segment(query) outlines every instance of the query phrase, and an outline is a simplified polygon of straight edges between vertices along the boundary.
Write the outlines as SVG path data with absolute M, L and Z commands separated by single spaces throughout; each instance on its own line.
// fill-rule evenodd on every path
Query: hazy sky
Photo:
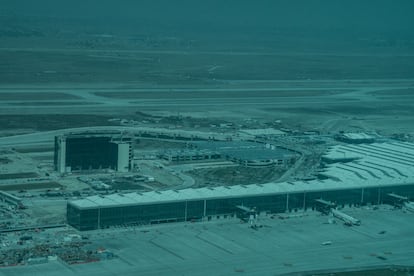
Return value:
M 379 31 L 391 32 L 395 31 L 414 32 L 414 0 L 408 0 L 174 0 L 57 0 L 0 0 L 1 6 L 0 14 L 11 14 L 18 15 L 23 14 L 47 16 L 97 18 L 105 18 L 114 20 L 139 22 L 143 20 L 161 23 L 165 22 L 169 26 L 183 26 L 192 24 L 210 26 L 234 26 L 288 28 L 342 29 L 350 31 Z

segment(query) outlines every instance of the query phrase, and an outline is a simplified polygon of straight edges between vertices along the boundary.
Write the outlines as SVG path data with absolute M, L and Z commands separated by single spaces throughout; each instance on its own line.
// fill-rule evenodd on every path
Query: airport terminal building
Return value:
M 67 220 L 69 224 L 80 230 L 89 230 L 106 228 L 116 225 L 139 224 L 149 224 L 180 221 L 207 220 L 217 217 L 238 215 L 240 205 L 255 209 L 259 212 L 282 213 L 317 208 L 317 199 L 324 199 L 339 205 L 359 205 L 387 203 L 390 199 L 389 193 L 402 195 L 410 199 L 414 198 L 414 144 L 408 143 L 391 142 L 385 143 L 354 145 L 338 145 L 329 150 L 324 158 L 330 160 L 330 165 L 321 173 L 322 179 L 317 180 L 230 186 L 224 187 L 172 190 L 156 192 L 116 194 L 104 196 L 94 196 L 68 202 L 67 211 Z M 342 162 L 344 155 L 349 162 Z

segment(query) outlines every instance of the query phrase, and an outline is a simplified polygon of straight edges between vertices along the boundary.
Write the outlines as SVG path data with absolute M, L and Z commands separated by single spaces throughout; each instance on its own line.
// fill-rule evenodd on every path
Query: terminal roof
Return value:
M 334 160 L 343 158 L 343 155 L 352 155 L 358 159 L 345 163 L 339 162 L 330 164 L 321 174 L 328 178 L 324 180 L 299 181 L 289 182 L 243 185 L 212 187 L 206 187 L 194 189 L 190 188 L 181 190 L 153 191 L 142 193 L 135 193 L 115 194 L 104 196 L 93 196 L 78 200 L 71 201 L 70 204 L 79 208 L 99 208 L 134 205 L 153 204 L 172 202 L 199 200 L 207 200 L 224 198 L 272 195 L 300 192 L 312 192 L 342 189 L 365 188 L 382 186 L 405 185 L 414 184 L 414 143 L 393 142 L 389 143 L 378 143 L 367 145 L 338 145 L 333 147 L 327 152 L 325 157 Z

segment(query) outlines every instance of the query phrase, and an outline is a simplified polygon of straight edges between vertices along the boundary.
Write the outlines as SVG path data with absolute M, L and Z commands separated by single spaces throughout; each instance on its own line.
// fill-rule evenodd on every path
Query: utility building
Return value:
M 121 172 L 127 172 L 131 170 L 133 166 L 133 159 L 132 138 L 130 135 L 117 132 L 84 132 L 80 133 L 72 133 L 65 135 L 55 137 L 55 153 L 54 158 L 55 170 L 61 173 L 68 173 L 74 171 L 84 171 L 110 169 Z
M 265 167 L 269 166 L 288 167 L 296 161 L 299 155 L 295 152 L 269 144 L 265 144 L 246 141 L 200 141 L 191 143 L 191 146 L 197 149 L 210 151 L 218 153 L 223 158 L 247 167 Z

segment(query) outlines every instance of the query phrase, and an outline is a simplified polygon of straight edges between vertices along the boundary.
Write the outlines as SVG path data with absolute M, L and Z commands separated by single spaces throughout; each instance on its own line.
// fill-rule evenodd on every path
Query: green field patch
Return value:
M 391 96 L 389 97 L 396 96 L 403 96 L 414 97 L 414 88 L 407 88 L 403 89 L 391 89 L 374 91 L 367 93 L 369 94 L 377 96 Z
M 303 97 L 326 96 L 339 94 L 354 91 L 350 89 L 332 90 L 262 90 L 252 88 L 248 90 L 241 90 L 237 89 L 233 90 L 219 89 L 215 90 L 201 89 L 193 89 L 174 91 L 174 89 L 167 91 L 160 91 L 154 90 L 130 92 L 96 92 L 93 94 L 103 97 L 119 99 L 197 99 L 207 99 L 212 98 L 216 99 L 227 98 L 263 98 L 286 97 Z
M 101 103 L 91 102 L 79 102 L 69 101 L 65 102 L 47 101 L 43 101 L 29 102 L 23 101 L 25 102 L 18 102 L 8 103 L 8 105 L 19 106 L 64 106 L 83 105 L 97 105 Z
M 37 173 L 33 172 L 27 172 L 25 173 L 16 173 L 0 174 L 0 180 L 15 179 L 28 178 L 32 178 L 40 176 Z
M 0 186 L 0 190 L 5 191 L 10 191 L 27 190 L 46 189 L 62 188 L 62 185 L 56 182 L 42 182 L 40 183 L 28 183 L 20 184 L 6 185 L 2 185 Z
M 31 93 L 23 92 L 0 92 L 0 101 L 16 101 L 23 100 L 21 101 L 43 100 L 67 100 L 82 99 L 72 94 L 71 94 L 56 92 L 57 93 L 51 92 L 29 92 Z
M 324 276 L 401 276 L 410 275 L 414 272 L 414 268 L 410 267 L 405 268 L 403 267 L 394 268 L 390 267 L 392 268 L 377 269 L 373 269 L 354 271 L 335 272 L 319 273 L 308 273 L 310 274 L 304 273 L 300 275 L 303 275 Z
M 4 130 L 11 129 L 33 129 L 37 130 L 42 131 L 66 128 L 84 127 L 88 127 L 92 125 L 96 126 L 113 125 L 119 125 L 119 123 L 108 122 L 108 119 L 114 118 L 111 116 L 107 116 L 84 114 L 33 114 L 29 115 L 0 115 L 0 128 Z
M 16 152 L 23 153 L 34 153 L 47 152 L 54 151 L 54 148 L 52 147 L 26 147 L 24 148 L 16 148 Z

